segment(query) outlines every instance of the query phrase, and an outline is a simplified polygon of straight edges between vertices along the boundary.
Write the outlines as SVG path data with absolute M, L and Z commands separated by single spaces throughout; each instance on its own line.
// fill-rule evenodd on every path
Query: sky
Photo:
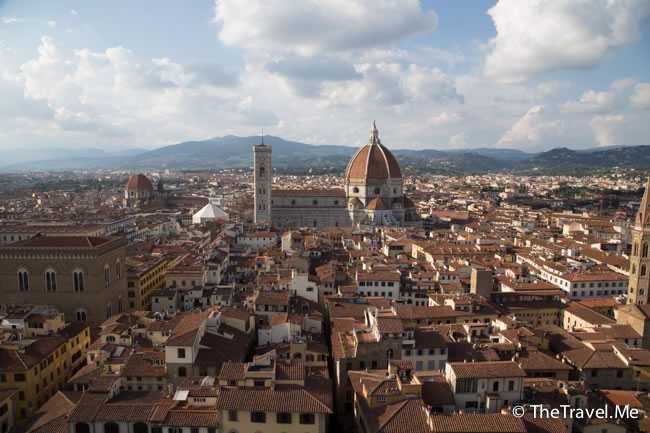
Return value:
M 56 148 L 149 149 L 180 142 L 229 135 L 249 136 L 263 133 L 305 143 L 356 146 L 365 144 L 372 121 L 376 120 L 382 142 L 390 148 L 437 149 L 496 147 L 535 152 L 557 147 L 582 148 L 650 143 L 650 0 L 423 0 L 190 0 L 113 0 L 109 2 L 30 0 L 0 0 L 0 150 Z

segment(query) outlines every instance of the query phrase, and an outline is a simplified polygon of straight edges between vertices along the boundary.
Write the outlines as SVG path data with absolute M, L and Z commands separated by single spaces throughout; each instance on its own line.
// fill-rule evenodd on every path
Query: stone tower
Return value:
M 628 303 L 632 303 L 640 305 L 648 304 L 649 290 L 649 275 L 650 261 L 649 256 L 650 234 L 650 179 L 649 177 L 639 211 L 637 214 L 632 234 L 632 253 L 630 259 L 630 272 L 628 288 Z
M 255 223 L 265 221 L 271 224 L 271 197 L 272 161 L 271 157 L 272 151 L 272 147 L 264 144 L 262 139 L 262 144 L 253 147 L 254 153 L 254 186 L 255 190 L 254 201 L 254 219 Z

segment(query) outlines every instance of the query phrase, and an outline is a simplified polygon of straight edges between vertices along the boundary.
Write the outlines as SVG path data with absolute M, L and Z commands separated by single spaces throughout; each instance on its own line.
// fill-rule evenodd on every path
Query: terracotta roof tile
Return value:
M 523 421 L 510 414 L 432 414 L 431 418 L 434 432 L 441 433 L 526 433 L 527 429 Z
M 494 361 L 492 362 L 485 362 L 451 363 L 448 364 L 455 373 L 456 378 L 490 378 L 513 377 L 526 377 L 526 373 L 524 371 L 517 363 L 510 361 Z
M 320 379 L 320 386 L 303 387 L 296 385 L 276 385 L 275 389 L 255 387 L 223 387 L 217 400 L 216 409 L 233 410 L 279 412 L 299 412 L 332 414 L 331 385 L 330 380 Z
M 138 174 L 131 177 L 128 182 L 126 186 L 126 190 L 149 191 L 153 191 L 153 186 L 150 180 L 146 176 L 142 174 Z

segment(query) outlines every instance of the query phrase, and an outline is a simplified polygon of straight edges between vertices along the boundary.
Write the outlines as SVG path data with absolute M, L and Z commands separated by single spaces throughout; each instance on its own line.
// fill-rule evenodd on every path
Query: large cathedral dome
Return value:
M 382 145 L 378 137 L 378 131 L 374 122 L 370 134 L 369 142 L 363 147 L 353 156 L 348 165 L 345 176 L 346 181 L 353 179 L 357 180 L 376 179 L 401 179 L 402 175 L 398 162 L 390 151 Z
M 136 175 L 132 176 L 126 186 L 126 190 L 128 191 L 132 190 L 137 191 L 153 191 L 153 186 L 151 182 L 145 175 L 141 174 Z

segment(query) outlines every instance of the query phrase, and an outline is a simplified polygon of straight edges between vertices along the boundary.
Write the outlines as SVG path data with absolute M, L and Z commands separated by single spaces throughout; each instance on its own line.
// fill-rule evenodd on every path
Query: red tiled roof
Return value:
M 372 210 L 386 210 L 390 209 L 390 207 L 382 198 L 378 197 L 370 201 L 367 206 L 367 209 Z
M 523 421 L 510 414 L 495 414 L 432 414 L 431 419 L 433 427 L 433 431 L 440 433 L 527 433 L 527 430 Z
M 380 144 L 368 144 L 362 148 L 357 153 L 351 160 L 346 171 L 346 179 L 377 179 L 398 178 L 402 177 L 401 171 L 396 159 L 393 155 L 387 148 Z
M 526 373 L 524 371 L 517 363 L 510 361 L 495 361 L 493 362 L 449 363 L 450 367 L 454 371 L 456 378 L 488 378 L 517 377 L 526 377 Z
M 274 389 L 258 387 L 223 387 L 217 400 L 216 407 L 223 410 L 262 411 L 269 412 L 318 413 L 329 414 L 333 413 L 332 408 L 330 380 L 319 379 L 319 387 L 304 387 L 297 385 L 276 385 Z
M 153 191 L 153 186 L 151 182 L 147 177 L 142 174 L 138 174 L 131 177 L 128 182 L 126 186 L 126 190 L 149 191 Z
M 79 236 L 44 236 L 33 238 L 4 247 L 6 248 L 85 248 L 92 249 L 120 238 L 118 237 L 101 237 Z

